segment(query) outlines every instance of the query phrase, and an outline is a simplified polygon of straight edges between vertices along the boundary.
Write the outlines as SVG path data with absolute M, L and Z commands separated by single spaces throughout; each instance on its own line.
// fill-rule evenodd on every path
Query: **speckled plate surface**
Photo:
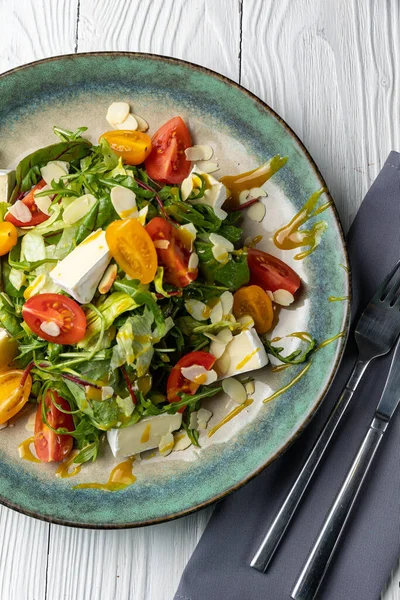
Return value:
M 309 331 L 320 343 L 340 334 L 339 338 L 317 351 L 307 372 L 293 387 L 267 404 L 261 401 L 294 379 L 304 365 L 294 366 L 275 374 L 270 366 L 256 373 L 257 384 L 253 403 L 211 437 L 201 434 L 201 449 L 191 447 L 183 452 L 174 452 L 167 458 L 156 457 L 139 459 L 132 465 L 137 482 L 124 490 L 112 493 L 94 489 L 73 489 L 74 484 L 86 482 L 107 482 L 110 471 L 117 463 L 105 446 L 97 463 L 84 466 L 76 477 L 65 479 L 55 478 L 56 466 L 30 463 L 19 458 L 16 446 L 31 434 L 24 429 L 29 415 L 24 415 L 11 427 L 0 432 L 0 500 L 6 505 L 33 516 L 61 524 L 98 528 L 122 528 L 154 523 L 180 516 L 211 503 L 237 488 L 258 473 L 281 453 L 302 429 L 323 398 L 339 364 L 347 331 L 349 311 L 349 301 L 329 302 L 328 297 L 349 297 L 349 281 L 346 252 L 340 224 L 333 204 L 322 214 L 310 221 L 325 220 L 329 225 L 317 250 L 301 262 L 293 260 L 294 251 L 280 251 L 272 244 L 272 233 L 291 219 L 312 193 L 325 185 L 318 171 L 302 144 L 284 122 L 256 97 L 220 75 L 188 63 L 152 55 L 121 53 L 99 53 L 67 56 L 45 60 L 16 69 L 0 76 L 0 168 L 11 167 L 32 150 L 56 141 L 52 133 L 53 124 L 69 129 L 84 125 L 89 127 L 89 136 L 94 142 L 100 133 L 109 128 L 104 115 L 113 100 L 127 100 L 150 124 L 150 134 L 172 116 L 179 114 L 189 123 L 195 143 L 211 144 L 221 168 L 217 176 L 245 171 L 258 165 L 277 153 L 289 156 L 288 164 L 267 184 L 266 215 L 262 224 L 244 220 L 245 235 L 264 235 L 259 247 L 281 257 L 297 270 L 305 283 L 303 294 L 292 308 L 281 311 L 274 335 L 283 336 L 296 331 Z M 219 422 L 235 405 L 225 396 L 204 403 L 214 412 L 209 428 Z M 296 338 L 288 338 L 285 343 L 294 344 Z M 327 193 L 322 202 L 330 200 Z

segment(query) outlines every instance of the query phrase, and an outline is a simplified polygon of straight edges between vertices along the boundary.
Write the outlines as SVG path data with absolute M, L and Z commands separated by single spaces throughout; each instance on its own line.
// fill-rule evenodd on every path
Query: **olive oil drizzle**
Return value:
M 18 445 L 18 450 L 20 458 L 35 463 L 39 463 L 41 462 L 32 452 L 30 448 L 31 444 L 33 444 L 34 440 L 34 436 L 32 436 L 22 442 Z
M 307 372 L 311 366 L 312 361 L 308 362 L 291 381 L 277 390 L 271 395 L 263 400 L 263 403 L 267 403 L 273 400 L 284 393 L 298 382 Z
M 334 296 L 329 296 L 328 299 L 329 302 L 334 302 L 345 301 L 349 300 L 349 296 L 336 297 Z
M 281 249 L 287 250 L 304 247 L 304 246 L 309 248 L 293 256 L 295 260 L 301 260 L 307 257 L 316 249 L 320 242 L 323 233 L 327 228 L 327 223 L 324 221 L 319 221 L 313 224 L 310 229 L 299 230 L 300 226 L 304 225 L 309 219 L 323 212 L 331 206 L 330 201 L 317 208 L 316 207 L 320 197 L 326 190 L 323 188 L 312 194 L 304 205 L 302 209 L 284 226 L 276 231 L 273 239 L 276 246 Z
M 128 487 L 134 483 L 136 479 L 132 472 L 132 466 L 135 459 L 135 455 L 120 463 L 114 467 L 110 474 L 109 480 L 105 484 L 97 483 L 84 483 L 73 486 L 73 489 L 82 489 L 86 488 L 97 489 L 113 492 L 122 490 Z
M 253 403 L 253 399 L 249 398 L 244 402 L 240 405 L 236 407 L 230 412 L 217 424 L 208 432 L 208 437 L 212 437 L 219 429 L 242 411 Z
M 327 339 L 320 344 L 317 348 L 316 351 L 320 350 L 322 348 L 326 347 L 326 346 L 340 338 L 344 337 L 346 334 L 345 330 L 340 332 L 332 337 Z

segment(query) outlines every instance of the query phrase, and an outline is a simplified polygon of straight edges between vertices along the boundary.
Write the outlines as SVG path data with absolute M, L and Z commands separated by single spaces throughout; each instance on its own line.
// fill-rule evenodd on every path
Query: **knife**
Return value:
M 350 514 L 374 457 L 389 423 L 400 401 L 400 337 L 394 351 L 388 376 L 378 405 L 366 435 L 348 472 L 347 476 L 331 508 L 311 551 L 291 593 L 291 597 L 295 600 L 313 600 L 324 577 Z

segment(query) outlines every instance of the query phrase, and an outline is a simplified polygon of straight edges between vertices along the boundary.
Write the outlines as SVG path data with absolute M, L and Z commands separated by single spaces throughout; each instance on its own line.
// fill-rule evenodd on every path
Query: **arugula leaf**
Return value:
M 79 245 L 89 235 L 95 231 L 95 227 L 99 211 L 100 202 L 98 200 L 86 215 L 79 225 L 76 234 L 76 245 Z
M 41 176 L 39 167 L 53 160 L 62 160 L 68 162 L 81 159 L 89 154 L 92 146 L 90 142 L 84 139 L 73 141 L 65 141 L 45 147 L 35 151 L 24 158 L 18 165 L 16 169 L 16 185 L 11 196 L 10 202 L 13 203 L 21 193 L 29 190 L 32 186 L 38 182 Z
M 283 347 L 273 346 L 271 342 L 264 336 L 259 336 L 265 348 L 267 353 L 270 354 L 278 359 L 283 363 L 290 364 L 299 364 L 305 362 L 309 358 L 310 354 L 316 350 L 317 339 L 312 338 L 309 342 L 304 350 L 298 349 L 294 351 L 288 356 L 284 356 L 280 353 L 283 351 Z
M 160 307 L 150 292 L 144 290 L 139 283 L 134 280 L 123 279 L 123 280 L 114 282 L 114 288 L 122 291 L 130 295 L 135 302 L 137 306 L 146 305 L 153 313 L 156 324 L 157 324 L 159 337 L 163 337 L 165 334 L 165 319 Z
M 60 136 L 61 141 L 72 141 L 81 140 L 85 139 L 81 137 L 81 133 L 85 132 L 88 128 L 83 126 L 78 128 L 74 131 L 66 130 L 56 126 L 54 126 L 53 131 L 59 138 Z

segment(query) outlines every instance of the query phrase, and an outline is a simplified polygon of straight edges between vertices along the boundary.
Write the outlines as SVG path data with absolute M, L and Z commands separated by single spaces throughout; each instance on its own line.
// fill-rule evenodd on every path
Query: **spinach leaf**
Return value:
M 199 268 L 208 285 L 219 284 L 228 288 L 232 291 L 236 290 L 240 287 L 247 284 L 250 278 L 250 274 L 247 262 L 247 254 L 243 252 L 232 255 L 228 263 L 222 264 L 216 261 L 212 253 L 212 244 L 200 240 L 195 242 L 196 250 L 199 257 Z
M 92 146 L 90 142 L 86 140 L 78 140 L 74 141 L 65 141 L 42 148 L 25 157 L 18 165 L 16 169 L 16 185 L 13 191 L 10 202 L 13 203 L 21 193 L 29 190 L 41 177 L 39 166 L 42 166 L 48 162 L 54 160 L 61 160 L 69 162 L 80 159 L 89 154 Z
M 97 201 L 90 210 L 84 218 L 80 224 L 77 230 L 76 235 L 76 245 L 79 245 L 89 235 L 95 231 L 95 227 L 98 216 L 100 203 L 101 202 Z

